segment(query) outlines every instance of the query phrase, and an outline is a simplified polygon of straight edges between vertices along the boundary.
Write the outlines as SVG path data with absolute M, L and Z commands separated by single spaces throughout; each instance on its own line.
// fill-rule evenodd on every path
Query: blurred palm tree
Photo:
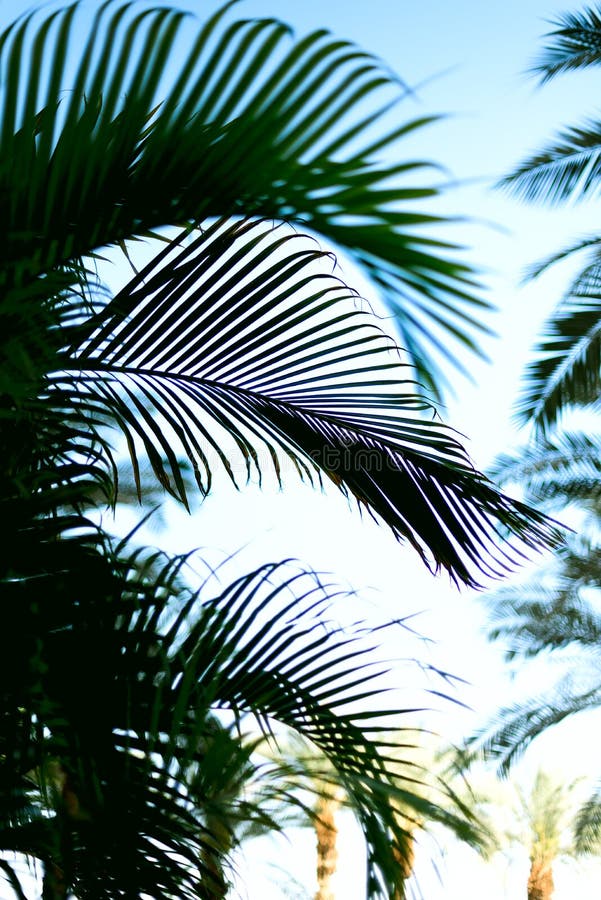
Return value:
M 488 834 L 474 812 L 472 795 L 466 800 L 465 791 L 457 792 L 458 772 L 450 769 L 443 757 L 435 753 L 435 736 L 409 727 L 400 732 L 393 732 L 381 737 L 382 753 L 393 781 L 393 789 L 389 791 L 388 801 L 398 828 L 392 849 L 396 865 L 396 878 L 390 900 L 405 900 L 414 864 L 415 844 L 419 834 L 434 825 L 442 825 L 458 839 L 478 848 L 488 840 Z M 287 791 L 297 797 L 296 808 L 291 811 L 289 807 L 277 802 L 272 809 L 274 819 L 284 827 L 309 827 L 314 830 L 316 841 L 316 875 L 317 889 L 313 900 L 334 900 L 333 880 L 337 870 L 339 850 L 339 815 L 345 811 L 356 814 L 354 795 L 323 755 L 298 736 L 291 735 L 277 741 L 277 751 L 268 751 L 268 758 L 276 761 L 280 772 L 288 770 Z
M 544 328 L 524 378 L 524 386 L 517 410 L 520 423 L 534 426 L 530 442 L 514 452 L 498 457 L 489 475 L 504 486 L 512 483 L 520 489 L 526 502 L 537 503 L 555 514 L 573 516 L 577 530 L 557 552 L 554 561 L 525 582 L 501 589 L 488 598 L 491 620 L 490 637 L 504 642 L 508 659 L 518 662 L 545 655 L 561 669 L 550 688 L 499 710 L 492 722 L 473 737 L 472 746 L 484 746 L 504 769 L 542 732 L 578 712 L 598 708 L 601 700 L 600 624 L 597 607 L 601 577 L 599 539 L 601 516 L 601 450 L 596 419 L 601 387 L 601 263 L 599 235 L 593 235 L 552 255 L 532 268 L 533 277 L 571 255 L 584 257 L 584 262 Z M 500 184 L 528 201 L 556 204 L 593 196 L 598 192 L 601 127 L 596 119 L 566 129 L 539 151 L 525 159 Z M 597 9 L 589 6 L 558 16 L 532 72 L 544 83 L 564 73 L 597 65 L 601 62 L 601 18 Z M 593 834 L 598 797 L 597 790 L 582 809 L 578 834 Z M 569 414 L 584 408 L 588 414 L 583 429 L 577 430 Z
M 487 860 L 497 853 L 506 853 L 515 848 L 527 851 L 529 864 L 526 893 L 528 900 L 551 900 L 554 893 L 554 866 L 558 861 L 578 858 L 593 849 L 592 845 L 585 851 L 574 832 L 578 805 L 576 795 L 582 779 L 567 781 L 552 775 L 541 768 L 536 771 L 529 790 L 525 790 L 519 781 L 484 777 L 474 776 L 473 781 L 479 787 L 471 789 L 471 803 L 486 828 L 488 840 L 476 847 Z M 593 848 L 598 852 L 601 844 Z

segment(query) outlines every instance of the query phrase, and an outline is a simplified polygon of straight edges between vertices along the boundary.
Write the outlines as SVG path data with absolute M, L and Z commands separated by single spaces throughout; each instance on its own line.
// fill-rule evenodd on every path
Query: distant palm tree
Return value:
M 426 747 L 423 733 L 408 726 L 403 732 L 403 747 L 396 746 L 399 735 L 391 733 L 388 741 L 382 736 L 382 753 L 391 774 L 393 787 L 389 795 L 390 807 L 398 828 L 391 845 L 395 862 L 395 881 L 389 900 L 406 900 L 409 880 L 413 873 L 416 837 L 434 824 L 441 824 L 460 840 L 478 848 L 487 837 L 477 817 L 473 814 L 471 796 L 467 802 L 454 789 L 457 773 L 447 780 L 448 768 L 441 758 L 436 760 L 432 746 Z M 325 757 L 301 739 L 293 735 L 288 739 L 278 741 L 276 753 L 268 752 L 268 758 L 276 761 L 280 772 L 284 773 L 288 767 L 287 790 L 298 798 L 297 809 L 290 812 L 277 803 L 272 808 L 272 815 L 284 828 L 291 825 L 313 828 L 316 839 L 316 873 L 317 889 L 313 900 L 335 900 L 333 880 L 337 870 L 339 850 L 339 816 L 343 811 L 358 812 L 354 795 Z M 428 744 L 433 744 L 430 734 Z
M 488 610 L 490 640 L 502 642 L 507 660 L 518 665 L 521 681 L 528 685 L 531 677 L 524 663 L 544 654 L 556 675 L 550 686 L 536 692 L 527 691 L 525 697 L 499 709 L 492 719 L 469 740 L 472 747 L 482 747 L 506 771 L 533 740 L 548 729 L 578 713 L 601 709 L 601 617 L 599 613 L 599 599 L 601 588 L 601 487 L 599 445 L 598 436 L 565 431 L 498 458 L 491 471 L 499 483 L 519 485 L 530 502 L 537 502 L 549 511 L 570 507 L 579 514 L 579 527 L 554 554 L 554 559 L 529 578 L 503 587 L 484 597 Z M 577 824 L 578 833 L 593 835 L 593 823 L 598 803 L 597 790 L 584 806 Z
M 601 389 L 601 238 L 596 234 L 554 254 L 532 268 L 533 277 L 570 255 L 584 255 L 584 263 L 546 324 L 535 350 L 534 361 L 529 364 L 517 410 L 520 423 L 533 425 L 530 443 L 498 458 L 489 475 L 502 484 L 518 485 L 526 501 L 543 504 L 547 510 L 561 517 L 568 507 L 579 515 L 578 531 L 557 551 L 554 561 L 526 582 L 503 588 L 487 598 L 491 616 L 490 638 L 504 641 L 509 659 L 524 660 L 546 652 L 560 668 L 560 674 L 550 689 L 499 710 L 492 722 L 473 737 L 472 746 L 483 745 L 505 769 L 544 730 L 578 712 L 598 708 L 601 703 L 601 625 L 596 604 L 601 583 L 601 555 L 599 545 L 601 518 L 601 446 L 596 419 Z M 583 124 L 566 128 L 544 148 L 524 160 L 500 184 L 528 201 L 554 204 L 597 195 L 600 184 L 601 123 L 595 118 Z M 559 15 L 546 39 L 546 46 L 532 70 L 543 83 L 566 72 L 601 65 L 601 16 L 597 8 L 586 6 L 581 11 Z M 593 834 L 598 799 L 596 792 L 583 809 L 578 832 Z M 575 430 L 566 415 L 580 407 L 588 409 L 590 430 Z
M 554 866 L 559 860 L 577 858 L 584 852 L 575 838 L 574 825 L 577 807 L 574 798 L 574 793 L 580 782 L 576 780 L 566 782 L 539 768 L 536 773 L 530 789 L 525 791 L 516 780 L 485 780 L 485 787 L 472 795 L 474 808 L 486 824 L 489 837 L 488 843 L 482 844 L 480 848 L 486 858 L 515 847 L 525 850 L 530 858 L 526 893 L 528 900 L 551 900 L 554 893 Z

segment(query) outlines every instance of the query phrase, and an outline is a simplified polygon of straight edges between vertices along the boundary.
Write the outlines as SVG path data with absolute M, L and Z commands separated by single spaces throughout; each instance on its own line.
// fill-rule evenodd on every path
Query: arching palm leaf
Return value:
M 542 83 L 557 75 L 572 70 L 601 65 L 601 18 L 597 9 L 588 6 L 579 11 L 563 13 L 554 21 L 555 29 L 546 35 L 547 39 L 551 38 L 542 54 L 531 70 L 540 75 Z
M 590 406 L 597 403 L 601 389 L 601 270 L 599 266 L 599 254 L 597 250 L 593 259 L 578 275 L 568 289 L 554 313 L 544 326 L 543 337 L 535 348 L 536 356 L 526 369 L 522 395 L 517 406 L 517 419 L 522 423 L 530 421 L 542 431 L 555 424 L 562 411 L 579 406 Z
M 527 158 L 509 175 L 500 182 L 500 186 L 509 190 L 525 200 L 558 203 L 571 198 L 578 198 L 597 194 L 599 190 L 599 177 L 601 173 L 601 122 L 591 120 L 580 126 L 572 126 L 559 133 L 555 139 L 540 151 Z
M 127 435 L 134 468 L 137 464 L 136 442 L 141 443 L 165 486 L 185 501 L 178 455 L 189 456 L 201 491 L 209 490 L 213 466 L 220 463 L 234 481 L 235 453 L 240 454 L 249 476 L 254 469 L 260 476 L 268 459 L 279 477 L 286 461 L 302 475 L 323 472 L 390 526 L 397 537 L 408 539 L 424 560 L 467 583 L 475 583 L 470 568 L 497 575 L 512 557 L 497 546 L 492 526 L 496 519 L 533 547 L 558 536 L 539 514 L 499 494 L 472 466 L 452 434 L 420 415 L 424 408 L 392 343 L 361 310 L 343 283 L 313 267 L 323 254 L 285 232 L 280 237 L 259 220 L 232 224 L 216 222 L 184 248 L 171 244 L 95 317 L 76 329 L 80 346 L 72 346 L 56 363 L 62 369 L 48 382 L 59 407 L 86 393 L 92 406 L 104 404 Z M 236 451 L 227 451 L 228 439 Z
M 321 30 L 290 45 L 287 26 L 270 19 L 226 23 L 229 3 L 192 34 L 190 17 L 166 7 L 138 9 L 135 4 L 108 2 L 101 5 L 84 40 L 76 29 L 78 5 L 39 21 L 27 16 L 0 36 L 0 66 L 4 74 L 0 126 L 3 239 L 1 261 L 17 278 L 37 274 L 80 255 L 162 226 L 242 213 L 284 219 L 324 235 L 360 263 L 397 316 L 401 336 L 425 385 L 436 392 L 442 380 L 438 359 L 455 363 L 446 338 L 452 334 L 459 348 L 479 352 L 477 336 L 487 329 L 480 319 L 489 305 L 475 296 L 471 269 L 454 259 L 454 248 L 428 233 L 439 218 L 412 208 L 413 202 L 434 197 L 438 188 L 412 180 L 427 165 L 420 161 L 383 165 L 378 155 L 393 148 L 407 134 L 431 121 L 424 117 L 384 130 L 383 115 L 404 92 L 371 56 Z M 429 339 L 434 320 L 445 332 L 444 346 Z

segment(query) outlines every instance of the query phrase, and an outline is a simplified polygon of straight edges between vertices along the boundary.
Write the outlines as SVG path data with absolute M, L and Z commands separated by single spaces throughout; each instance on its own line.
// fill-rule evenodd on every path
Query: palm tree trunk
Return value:
M 44 870 L 42 890 L 42 900 L 66 900 L 67 896 L 67 882 L 62 868 L 55 863 L 47 861 L 44 866 Z
M 336 869 L 338 855 L 337 842 L 338 830 L 336 824 L 335 817 L 340 805 L 340 798 L 335 794 L 329 794 L 319 798 L 314 811 L 315 815 L 314 825 L 317 839 L 317 879 L 318 887 L 315 896 L 315 900 L 335 900 L 331 885 L 331 881 Z
M 218 817 L 207 817 L 207 834 L 201 852 L 201 864 L 204 871 L 203 880 L 203 900 L 224 900 L 228 893 L 230 886 L 223 866 L 232 848 L 232 833 Z
M 399 874 L 399 879 L 392 896 L 390 900 L 405 900 L 406 894 L 406 884 L 413 871 L 414 861 L 415 855 L 413 834 L 407 831 L 405 837 L 405 841 L 402 848 L 395 844 L 393 851 L 394 856 L 398 864 Z
M 554 892 L 554 883 L 551 863 L 544 860 L 532 860 L 528 879 L 527 894 L 528 900 L 550 900 Z

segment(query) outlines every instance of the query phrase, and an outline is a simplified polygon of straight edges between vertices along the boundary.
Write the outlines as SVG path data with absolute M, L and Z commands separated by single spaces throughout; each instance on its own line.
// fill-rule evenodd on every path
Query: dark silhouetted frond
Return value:
M 557 540 L 560 532 L 540 514 L 500 494 L 473 467 L 452 433 L 424 414 L 427 407 L 417 395 L 400 351 L 378 327 L 343 283 L 315 266 L 325 255 L 303 239 L 253 220 L 229 224 L 216 221 L 182 249 L 178 239 L 168 246 L 88 324 L 86 339 L 66 352 L 51 383 L 59 399 L 86 392 L 93 404 L 103 404 L 126 434 L 135 470 L 139 443 L 165 487 L 185 501 L 179 460 L 183 453 L 191 462 L 201 491 L 209 490 L 213 468 L 220 464 L 234 481 L 241 460 L 247 477 L 272 466 L 279 479 L 286 466 L 304 477 L 323 473 L 392 528 L 397 537 L 408 540 L 429 566 L 447 569 L 453 578 L 473 584 L 472 570 L 495 576 L 511 565 L 512 551 L 499 545 L 494 526 L 498 523 L 533 548 Z

